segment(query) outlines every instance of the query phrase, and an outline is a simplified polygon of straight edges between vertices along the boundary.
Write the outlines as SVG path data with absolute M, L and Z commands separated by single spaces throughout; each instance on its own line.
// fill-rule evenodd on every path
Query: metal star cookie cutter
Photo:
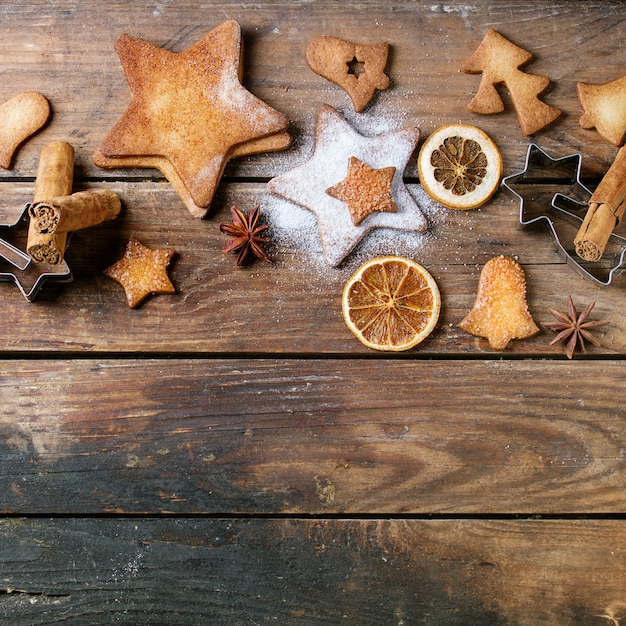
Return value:
M 524 226 L 529 227 L 539 224 L 545 225 L 554 239 L 560 253 L 580 274 L 600 285 L 606 286 L 626 267 L 626 238 L 613 233 L 610 238 L 601 262 L 587 262 L 577 256 L 574 247 L 574 239 L 585 216 L 592 193 L 580 180 L 582 161 L 582 155 L 577 153 L 557 158 L 553 158 L 535 144 L 529 144 L 524 170 L 504 178 L 500 184 L 520 199 L 520 223 Z
M 56 282 L 65 283 L 73 280 L 71 271 L 65 260 L 57 265 L 35 262 L 24 252 L 20 248 L 5 240 L 0 237 L 0 281 L 13 281 L 28 302 L 32 302 L 44 284 L 48 282 Z M 4 229 L 17 230 L 25 223 L 24 218 L 29 206 L 27 203 L 14 221 L 0 222 L 0 234 L 4 237 Z M 7 269 L 7 265 L 12 269 Z

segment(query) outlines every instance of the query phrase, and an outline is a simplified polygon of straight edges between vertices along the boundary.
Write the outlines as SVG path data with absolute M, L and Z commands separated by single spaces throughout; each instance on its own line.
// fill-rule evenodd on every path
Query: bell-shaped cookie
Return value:
M 540 330 L 534 322 L 528 310 L 526 300 L 526 285 L 524 271 L 520 264 L 512 258 L 501 255 L 491 259 L 484 265 L 480 276 L 477 296 L 473 308 L 458 325 L 463 330 L 473 335 L 486 338 L 493 350 L 504 350 L 511 339 L 522 339 L 532 336 Z

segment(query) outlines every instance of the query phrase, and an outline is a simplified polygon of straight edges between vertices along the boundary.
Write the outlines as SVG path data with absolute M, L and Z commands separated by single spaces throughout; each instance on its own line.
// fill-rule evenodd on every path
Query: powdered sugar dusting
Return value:
M 325 256 L 330 265 L 339 265 L 368 232 L 377 228 L 386 228 L 404 231 L 423 232 L 427 227 L 427 221 L 403 181 L 403 173 L 407 163 L 416 148 L 419 132 L 414 125 L 390 133 L 367 136 L 360 134 L 343 116 L 330 106 L 325 105 L 319 110 L 315 149 L 313 156 L 298 166 L 272 179 L 268 184 L 269 190 L 281 197 L 308 209 L 317 216 L 319 230 Z M 328 194 L 327 190 L 346 178 L 349 161 L 353 156 L 375 170 L 393 166 L 397 168 L 390 188 L 398 209 L 397 213 L 375 212 L 355 226 L 344 203 Z
M 369 231 L 340 266 L 336 268 L 329 265 L 324 256 L 316 217 L 313 213 L 304 208 L 270 194 L 262 205 L 265 218 L 271 229 L 272 241 L 281 252 L 295 255 L 299 261 L 297 266 L 332 276 L 341 274 L 344 269 L 351 271 L 364 262 L 377 256 L 392 255 L 405 256 L 426 263 L 432 246 L 440 246 L 440 229 L 445 223 L 447 209 L 430 199 L 419 185 L 410 185 L 409 189 L 425 215 L 428 222 L 428 229 L 422 233 L 409 232 L 385 228 L 380 228 Z
M 306 256 L 316 255 L 322 252 L 316 218 L 311 212 L 286 200 L 270 195 L 268 202 L 264 204 L 264 212 L 267 222 L 272 230 L 272 239 L 284 251 L 302 253 Z
M 458 243 L 449 231 L 450 211 L 430 198 L 419 184 L 409 182 L 402 185 L 421 210 L 427 220 L 427 229 L 423 232 L 415 232 L 386 228 L 376 228 L 368 232 L 338 267 L 330 266 L 325 257 L 316 216 L 308 209 L 269 192 L 265 194 L 262 206 L 263 214 L 271 229 L 272 240 L 280 254 L 293 255 L 297 262 L 292 265 L 304 272 L 314 272 L 322 275 L 324 280 L 345 280 L 345 275 L 366 261 L 377 256 L 392 255 L 406 256 L 428 266 L 430 257 L 436 251 L 439 259 L 443 251 L 451 260 L 457 252 Z M 349 107 L 340 112 L 348 123 L 363 137 L 372 137 L 412 127 L 419 127 L 420 122 L 411 115 L 409 110 L 394 106 L 390 106 L 385 93 L 380 93 L 362 113 L 356 113 Z M 308 162 L 317 147 L 313 128 L 297 137 L 289 150 L 271 156 L 278 160 L 277 175 Z M 399 176 L 400 185 L 403 178 L 410 180 L 416 175 L 415 152 L 403 177 Z M 337 182 L 345 176 L 345 172 L 331 172 Z M 381 162 L 380 167 L 389 164 Z M 375 217 L 374 213 L 365 219 Z M 371 166 L 378 166 L 375 161 Z

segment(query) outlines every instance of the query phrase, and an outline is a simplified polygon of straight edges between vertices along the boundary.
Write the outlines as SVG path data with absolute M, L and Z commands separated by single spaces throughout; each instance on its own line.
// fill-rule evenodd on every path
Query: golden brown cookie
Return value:
M 608 142 L 618 147 L 623 145 L 626 135 L 626 76 L 608 83 L 597 85 L 578 82 L 577 89 L 580 103 L 584 112 L 579 121 L 580 126 L 585 129 L 594 129 Z
M 169 279 L 166 271 L 170 261 L 175 252 L 174 249 L 169 248 L 154 250 L 143 245 L 135 237 L 131 236 L 127 244 L 124 256 L 118 261 L 104 270 L 104 274 L 123 286 L 129 307 L 134 309 L 147 297 L 152 294 L 175 294 L 175 288 Z
M 501 255 L 491 259 L 484 265 L 480 276 L 477 296 L 473 308 L 459 324 L 460 328 L 475 336 L 487 338 L 491 347 L 495 350 L 504 350 L 511 339 L 522 339 L 532 336 L 540 330 L 534 322 L 528 310 L 526 302 L 526 283 L 523 269 L 519 263 L 512 258 Z
M 388 44 L 384 42 L 372 44 L 355 44 L 332 36 L 321 36 L 312 40 L 309 44 L 306 51 L 306 60 L 312 71 L 342 88 L 347 92 L 351 99 L 356 112 L 362 111 L 369 102 L 377 89 L 384 90 L 388 88 L 390 82 L 388 76 L 384 72 L 388 55 Z M 351 72 L 351 63 L 362 64 L 362 69 L 358 76 Z
M 184 183 L 169 160 L 165 157 L 153 156 L 107 157 L 98 150 L 93 157 L 94 163 L 103 168 L 145 168 L 158 169 L 170 183 L 192 216 L 203 219 L 207 214 L 210 207 L 201 207 L 196 204 Z M 291 142 L 291 138 L 287 131 L 248 142 L 234 147 L 229 154 L 229 159 L 261 152 L 268 152 L 277 151 L 287 148 Z
M 548 78 L 522 72 L 518 68 L 532 59 L 532 54 L 512 43 L 493 29 L 490 29 L 475 52 L 463 63 L 461 70 L 469 74 L 481 73 L 482 77 L 477 94 L 467 107 L 468 111 L 480 114 L 490 114 L 503 112 L 504 104 L 494 85 L 502 83 L 506 85 L 517 114 L 522 131 L 526 136 L 531 135 L 552 122 L 562 114 L 560 110 L 541 101 L 538 96 L 551 84 Z
M 207 212 L 227 161 L 243 147 L 245 154 L 266 150 L 267 144 L 258 140 L 280 134 L 279 146 L 284 147 L 284 138 L 289 122 L 286 117 L 263 102 L 243 87 L 240 82 L 242 42 L 241 31 L 238 22 L 229 20 L 217 27 L 186 51 L 174 53 L 123 34 L 115 45 L 132 94 L 131 101 L 126 110 L 102 142 L 95 160 L 100 164 L 115 159 L 128 159 L 137 168 L 137 157 L 147 158 L 149 164 L 156 157 L 168 160 L 169 166 L 158 168 L 169 178 L 174 171 L 178 186 L 182 185 L 195 206 Z M 124 160 L 114 162 L 123 166 Z
M 14 154 L 19 145 L 43 126 L 49 117 L 50 109 L 48 101 L 42 94 L 35 92 L 23 92 L 0 104 L 0 168 L 9 169 Z
M 391 187 L 396 168 L 392 166 L 379 169 L 372 168 L 355 157 L 350 157 L 347 176 L 344 180 L 326 190 L 329 195 L 343 201 L 347 206 L 351 216 L 353 224 L 357 226 L 369 215 L 374 212 L 397 212 L 398 208 L 391 193 Z

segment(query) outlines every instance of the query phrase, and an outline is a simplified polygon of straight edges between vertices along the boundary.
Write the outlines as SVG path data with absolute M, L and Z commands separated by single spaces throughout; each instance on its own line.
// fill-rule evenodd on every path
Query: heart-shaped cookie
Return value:
M 320 36 L 311 41 L 307 48 L 306 55 L 307 63 L 312 71 L 344 89 L 350 97 L 356 112 L 362 111 L 371 99 L 376 89 L 381 90 L 387 89 L 390 81 L 384 70 L 387 62 L 388 46 L 386 42 L 365 45 L 355 44 L 332 36 Z M 362 68 L 358 76 L 351 71 L 351 63 L 362 64 Z
M 50 109 L 48 101 L 44 96 L 36 92 L 23 92 L 0 104 L 0 168 L 9 169 L 13 155 L 18 146 L 43 126 L 49 117 Z
M 623 145 L 626 139 L 626 75 L 611 82 L 602 84 L 587 84 L 580 82 L 576 83 L 580 103 L 584 112 L 579 121 L 580 126 L 585 129 L 596 129 L 599 135 L 613 145 L 619 147 Z

